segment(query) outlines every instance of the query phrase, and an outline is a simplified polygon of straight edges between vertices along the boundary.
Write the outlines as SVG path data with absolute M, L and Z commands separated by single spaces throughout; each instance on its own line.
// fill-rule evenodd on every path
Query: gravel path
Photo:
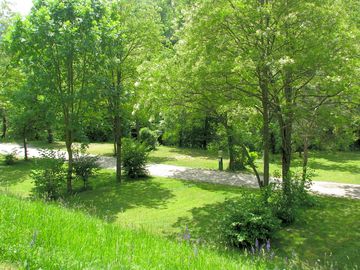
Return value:
M 155 176 L 188 180 L 200 181 L 218 184 L 231 185 L 236 186 L 257 187 L 257 181 L 255 176 L 249 174 L 224 172 L 214 170 L 196 169 L 185 167 L 161 164 L 152 164 L 147 167 L 150 175 Z M 318 181 L 314 181 L 311 189 L 313 192 L 325 195 L 354 198 L 360 200 L 360 185 Z M 16 150 L 21 156 L 23 150 L 20 145 L 11 143 L 0 143 L 0 153 L 4 154 Z M 115 169 L 116 163 L 115 158 L 101 156 L 99 162 L 102 168 Z M 28 151 L 29 157 L 40 157 L 40 150 L 29 146 Z

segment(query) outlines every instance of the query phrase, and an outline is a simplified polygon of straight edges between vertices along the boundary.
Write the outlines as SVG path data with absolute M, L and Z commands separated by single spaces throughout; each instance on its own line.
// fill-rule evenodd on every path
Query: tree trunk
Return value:
M 290 196 L 291 192 L 291 173 L 290 175 L 291 161 L 292 149 L 291 145 L 292 139 L 293 112 L 292 110 L 293 103 L 293 89 L 291 85 L 292 75 L 290 70 L 285 70 L 285 76 L 284 95 L 286 104 L 284 110 L 279 109 L 278 116 L 281 137 L 282 143 L 281 151 L 282 163 L 282 171 L 283 189 L 285 196 Z
M 121 183 L 122 179 L 121 171 L 122 167 L 121 165 L 122 161 L 121 140 L 121 119 L 119 115 L 116 115 L 115 118 L 115 132 L 116 150 L 116 181 L 120 183 Z
M 7 131 L 7 120 L 5 114 L 3 114 L 2 117 L 2 133 L 1 138 L 4 139 L 5 139 Z
M 72 183 L 73 165 L 73 152 L 72 148 L 73 138 L 72 132 L 69 126 L 70 125 L 67 119 L 66 122 L 68 124 L 66 128 L 66 134 L 65 139 L 66 147 L 68 155 L 68 161 L 67 180 L 67 191 L 69 194 L 72 193 Z
M 270 140 L 270 116 L 269 118 L 270 112 L 270 104 L 267 83 L 263 81 L 263 82 L 260 83 L 262 91 L 262 96 L 263 118 L 263 128 L 262 132 L 263 138 L 263 172 L 264 170 L 263 180 L 261 184 L 261 186 L 267 186 L 269 185 L 270 175 L 270 149 L 271 145 Z
M 115 118 L 114 116 L 113 125 L 113 145 L 114 157 L 118 156 L 117 155 L 117 147 L 116 132 L 116 123 Z
M 52 144 L 54 142 L 54 138 L 52 128 L 49 126 L 47 129 L 48 137 L 47 135 L 47 140 L 49 144 Z
M 263 183 L 262 184 L 261 178 L 257 170 L 256 166 L 253 161 L 248 151 L 248 150 L 244 144 L 240 145 L 242 146 L 243 152 L 248 159 L 249 160 L 249 164 L 253 171 L 257 179 L 259 187 L 261 188 Z
M 309 145 L 308 138 L 307 135 L 304 139 L 304 143 L 303 156 L 303 163 L 302 170 L 303 168 L 302 177 L 303 182 L 305 182 L 307 177 L 307 173 L 308 159 L 308 147 Z
M 235 163 L 236 155 L 234 147 L 234 142 L 233 131 L 231 126 L 226 125 L 226 130 L 228 146 L 229 156 L 229 170 L 234 171 L 236 168 Z
M 207 149 L 209 133 L 210 125 L 209 117 L 207 116 L 205 117 L 204 126 L 203 139 L 202 148 L 206 150 Z
M 27 142 L 26 133 L 25 129 L 23 135 L 23 139 L 24 155 L 24 160 L 27 161 L 28 161 L 28 155 Z

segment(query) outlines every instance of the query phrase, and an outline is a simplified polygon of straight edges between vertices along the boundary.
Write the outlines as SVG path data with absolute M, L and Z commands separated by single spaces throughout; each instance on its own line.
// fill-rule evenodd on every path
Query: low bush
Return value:
M 34 186 L 33 191 L 35 197 L 40 198 L 47 200 L 57 200 L 61 195 L 64 188 L 66 177 L 66 170 L 64 169 L 65 157 L 58 152 L 51 150 L 46 150 L 42 152 L 41 166 L 38 166 L 38 169 L 31 171 L 31 176 L 34 181 Z
M 146 165 L 148 160 L 148 156 L 149 150 L 145 145 L 131 139 L 123 139 L 122 155 L 122 161 L 125 172 L 129 178 L 137 178 L 142 177 L 147 175 Z
M 249 248 L 253 246 L 255 242 L 263 244 L 270 239 L 275 231 L 279 228 L 280 220 L 274 216 L 272 211 L 264 203 L 261 197 L 253 194 L 243 196 L 241 200 L 228 202 L 224 205 L 228 208 L 223 210 L 226 216 L 224 216 L 221 229 L 226 242 L 232 246 Z
M 74 164 L 74 170 L 75 174 L 79 179 L 83 181 L 83 186 L 84 190 L 88 189 L 89 186 L 88 181 L 89 183 L 89 178 L 95 174 L 100 168 L 100 167 L 98 163 L 99 157 L 95 156 L 92 156 L 86 153 L 76 152 L 75 153 L 73 166 Z
M 4 161 L 5 165 L 14 165 L 16 160 L 17 160 L 16 155 L 17 155 L 16 151 L 13 151 L 13 152 L 6 154 L 4 158 L 5 158 Z
M 266 188 L 264 188 L 262 194 L 266 204 L 271 208 L 275 216 L 276 216 L 285 224 L 290 224 L 294 222 L 296 218 L 298 212 L 301 208 L 314 206 L 315 202 L 314 197 L 310 195 L 309 191 L 312 183 L 310 177 L 311 179 L 311 174 L 308 174 L 304 180 L 301 175 L 293 172 L 291 172 L 290 194 L 285 195 L 282 189 L 281 182 L 273 183 Z M 279 177 L 278 173 L 274 174 Z
M 139 133 L 139 138 L 141 143 L 145 144 L 151 150 L 155 150 L 157 145 L 158 137 L 158 136 L 157 132 L 153 131 L 148 128 L 142 128 Z

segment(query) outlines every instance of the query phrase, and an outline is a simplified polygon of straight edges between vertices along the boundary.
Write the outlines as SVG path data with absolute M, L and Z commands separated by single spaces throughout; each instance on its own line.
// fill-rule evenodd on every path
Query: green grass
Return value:
M 144 230 L 153 234 L 172 239 L 176 239 L 186 226 L 190 228 L 191 234 L 195 239 L 200 238 L 206 240 L 217 239 L 217 232 L 213 229 L 221 217 L 226 198 L 239 198 L 246 192 L 257 192 L 256 190 L 203 183 L 189 182 L 172 179 L 152 178 L 135 181 L 128 181 L 120 185 L 114 183 L 114 173 L 108 170 L 101 170 L 99 175 L 91 179 L 92 190 L 79 193 L 73 197 L 65 199 L 66 204 L 69 208 L 76 209 L 92 216 L 127 229 Z M 278 233 L 275 238 L 274 245 L 279 255 L 291 257 L 294 251 L 302 261 L 309 261 L 313 263 L 318 259 L 323 261 L 325 254 L 333 253 L 329 261 L 335 261 L 340 265 L 360 265 L 359 258 L 356 253 L 360 248 L 360 236 L 358 226 L 360 218 L 360 200 L 318 197 L 319 204 L 315 207 L 302 214 L 296 223 Z M 32 184 L 28 175 L 31 169 L 38 165 L 33 161 L 27 162 L 19 161 L 15 166 L 6 166 L 0 165 L 1 174 L 0 183 L 0 190 L 14 193 L 18 196 L 27 197 L 30 193 Z M 75 183 L 75 187 L 80 187 L 81 183 Z
M 273 268 L 273 262 L 265 262 L 260 260 L 252 261 L 244 256 L 231 256 L 222 255 L 203 247 L 198 247 L 182 242 L 174 242 L 158 236 L 150 234 L 143 230 L 135 230 L 106 223 L 100 220 L 75 210 L 67 209 L 54 205 L 48 205 L 41 202 L 30 202 L 4 195 L 0 195 L 0 261 L 17 264 L 22 269 L 269 269 Z
M 344 183 L 355 184 L 360 184 L 360 152 L 318 152 L 314 151 L 310 153 L 309 167 L 313 174 L 312 179 L 316 181 L 324 181 Z M 218 169 L 218 158 L 216 153 L 200 149 L 192 149 L 161 146 L 155 151 L 151 152 L 150 157 L 150 162 L 158 164 L 164 164 L 182 166 L 194 168 L 213 169 Z M 93 143 L 89 145 L 89 152 L 93 154 L 111 156 L 113 152 L 113 145 L 110 143 Z M 279 155 L 274 155 L 270 165 L 270 170 L 272 175 L 276 171 L 281 171 L 281 163 Z M 293 158 L 292 169 L 295 171 L 301 171 L 301 167 L 302 161 L 298 154 L 294 154 Z M 65 149 L 64 142 L 57 142 L 52 146 L 57 149 Z M 31 142 L 32 145 L 45 148 L 50 146 L 42 142 Z M 256 163 L 261 174 L 262 171 L 262 161 L 257 159 Z M 228 160 L 225 155 L 224 163 L 226 168 Z M 250 169 L 245 172 L 252 173 Z

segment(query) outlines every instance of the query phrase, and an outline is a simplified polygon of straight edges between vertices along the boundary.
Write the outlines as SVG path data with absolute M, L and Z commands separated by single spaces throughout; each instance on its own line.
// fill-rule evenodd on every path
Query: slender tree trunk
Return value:
M 247 158 L 248 158 L 250 167 L 251 167 L 257 179 L 259 187 L 261 188 L 262 187 L 262 183 L 261 178 L 256 167 L 256 166 L 253 161 L 248 151 L 248 150 L 244 144 L 241 145 L 244 153 Z
M 67 180 L 67 191 L 69 194 L 72 193 L 72 185 L 73 165 L 73 151 L 72 147 L 73 139 L 73 134 L 70 120 L 68 114 L 66 114 L 65 117 L 65 142 L 68 155 L 68 161 Z
M 302 168 L 303 170 L 302 175 L 302 179 L 305 183 L 305 181 L 307 177 L 308 158 L 308 151 L 309 143 L 308 138 L 306 135 L 304 138 L 304 142 L 303 157 L 303 162 Z
M 7 119 L 5 115 L 5 112 L 2 116 L 2 133 L 1 138 L 4 139 L 5 139 L 7 131 Z
M 263 135 L 263 172 L 264 170 L 263 180 L 261 184 L 261 186 L 267 186 L 269 185 L 270 175 L 270 150 L 271 146 L 270 139 L 270 105 L 268 87 L 266 82 L 260 79 L 260 83 L 262 92 L 263 122 L 262 137 Z
M 54 138 L 52 128 L 49 126 L 48 125 L 47 132 L 48 134 L 47 139 L 48 143 L 51 144 L 54 142 Z
M 204 126 L 203 139 L 202 148 L 206 150 L 207 149 L 209 133 L 210 124 L 209 117 L 207 116 L 205 117 Z
M 27 161 L 28 161 L 28 156 L 27 141 L 26 131 L 24 128 L 23 135 L 23 139 L 24 155 L 24 160 Z
M 117 147 L 116 132 L 116 121 L 114 116 L 113 125 L 113 147 L 114 155 L 116 158 L 117 154 Z
M 122 161 L 122 151 L 121 146 L 122 148 L 121 133 L 121 119 L 119 115 L 117 114 L 115 117 L 115 130 L 116 138 L 115 136 L 116 144 L 116 181 L 120 183 L 121 183 L 122 179 L 121 171 L 122 167 L 121 165 Z
M 282 165 L 282 172 L 283 188 L 285 195 L 290 196 L 291 192 L 291 173 L 290 175 L 291 161 L 292 149 L 291 145 L 292 139 L 293 112 L 292 110 L 293 103 L 293 89 L 291 85 L 291 77 L 292 75 L 290 70 L 285 70 L 285 76 L 284 95 L 286 104 L 284 109 L 282 112 L 279 108 L 279 115 L 278 115 L 282 145 L 281 149 Z
M 228 146 L 229 156 L 229 170 L 233 171 L 236 169 L 235 162 L 236 156 L 234 146 L 234 139 L 232 127 L 226 124 L 226 130 Z

